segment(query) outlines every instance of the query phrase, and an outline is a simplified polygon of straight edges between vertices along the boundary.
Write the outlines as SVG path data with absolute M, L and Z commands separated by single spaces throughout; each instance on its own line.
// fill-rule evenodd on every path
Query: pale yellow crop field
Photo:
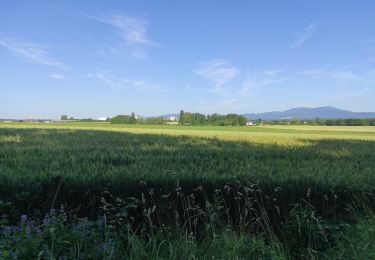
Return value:
M 63 123 L 59 122 L 57 123 L 0 123 L 0 128 L 27 128 L 50 129 L 91 130 L 125 132 L 139 134 L 159 134 L 175 136 L 182 136 L 180 135 L 203 137 L 216 138 L 226 140 L 236 140 L 247 141 L 255 143 L 262 143 L 292 146 L 304 146 L 309 145 L 309 140 L 334 139 L 346 139 L 375 141 L 375 127 L 369 126 L 311 126 L 281 125 L 271 125 L 244 127 L 229 127 L 207 126 L 179 126 L 157 125 L 120 125 L 105 123 L 93 123 L 69 122 Z

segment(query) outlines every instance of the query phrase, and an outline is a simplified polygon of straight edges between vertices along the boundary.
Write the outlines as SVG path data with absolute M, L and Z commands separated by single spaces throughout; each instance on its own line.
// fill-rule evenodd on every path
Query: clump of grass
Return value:
M 0 138 L 0 143 L 2 142 L 6 143 L 4 142 L 11 142 L 20 143 L 21 141 L 21 137 L 18 135 L 1 135 Z
M 348 229 L 335 233 L 335 245 L 326 252 L 327 258 L 338 259 L 375 259 L 375 214 L 373 213 L 363 215 L 357 215 L 356 220 L 352 225 L 348 225 Z

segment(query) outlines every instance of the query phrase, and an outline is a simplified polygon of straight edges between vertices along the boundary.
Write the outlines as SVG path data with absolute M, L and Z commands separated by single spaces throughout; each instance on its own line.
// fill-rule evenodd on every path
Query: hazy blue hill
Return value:
M 344 110 L 329 106 L 324 106 L 326 107 L 322 107 L 312 108 L 304 107 L 294 108 L 283 111 L 277 111 L 261 113 L 249 113 L 243 115 L 251 119 L 256 119 L 260 118 L 265 120 L 282 119 L 312 119 L 316 118 L 327 119 L 335 119 L 342 118 L 340 119 L 357 118 L 355 119 L 362 118 L 375 118 L 375 112 L 355 112 Z

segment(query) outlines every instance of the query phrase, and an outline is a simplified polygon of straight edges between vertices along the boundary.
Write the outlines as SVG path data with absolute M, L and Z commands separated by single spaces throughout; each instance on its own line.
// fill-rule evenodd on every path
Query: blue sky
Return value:
M 152 1 L 36 1 L 2 0 L 0 6 L 0 118 L 59 118 L 61 114 L 77 117 L 90 117 L 94 118 L 134 112 L 146 116 L 175 113 L 181 110 L 206 113 L 240 113 L 282 110 L 299 106 L 315 107 L 329 105 L 356 111 L 375 111 L 375 1 Z

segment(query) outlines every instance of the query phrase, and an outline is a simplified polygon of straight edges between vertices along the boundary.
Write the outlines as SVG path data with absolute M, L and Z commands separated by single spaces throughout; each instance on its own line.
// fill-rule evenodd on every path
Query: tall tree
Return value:
M 133 111 L 129 119 L 129 122 L 127 123 L 132 124 L 136 124 L 137 122 L 137 118 L 136 120 L 135 114 Z
M 180 125 L 184 125 L 185 121 L 184 123 L 184 114 L 185 114 L 183 110 L 180 111 L 179 123 Z

